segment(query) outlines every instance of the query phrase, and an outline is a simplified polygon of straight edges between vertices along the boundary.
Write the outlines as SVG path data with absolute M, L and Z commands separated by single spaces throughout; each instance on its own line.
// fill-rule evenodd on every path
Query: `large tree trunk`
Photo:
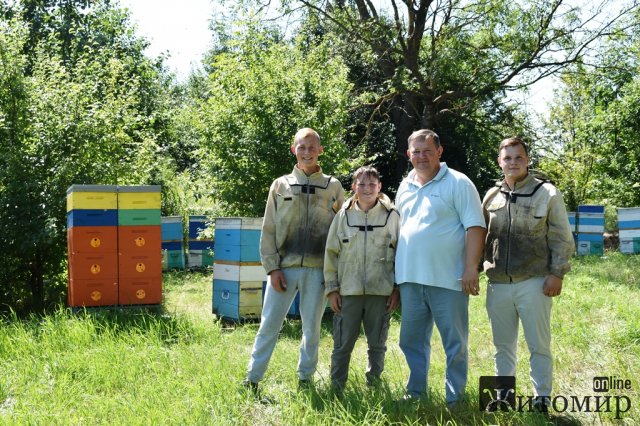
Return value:
M 394 170 L 393 182 L 396 189 L 406 173 L 408 169 L 408 159 L 407 155 L 408 145 L 408 139 L 412 132 L 419 128 L 419 121 L 416 117 L 409 114 L 402 98 L 397 97 L 392 108 L 391 115 L 395 130 L 396 148 L 396 166 Z

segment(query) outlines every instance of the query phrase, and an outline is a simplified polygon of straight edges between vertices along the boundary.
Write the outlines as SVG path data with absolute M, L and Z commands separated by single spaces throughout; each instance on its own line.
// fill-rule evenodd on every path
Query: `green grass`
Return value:
M 417 403 L 399 403 L 408 371 L 398 344 L 399 320 L 394 319 L 390 332 L 383 385 L 371 391 L 364 384 L 366 348 L 363 338 L 356 344 L 348 386 L 340 398 L 332 393 L 329 386 L 329 362 L 332 345 L 330 320 L 323 324 L 319 366 L 314 389 L 298 392 L 295 373 L 301 332 L 298 320 L 287 321 L 263 383 L 264 391 L 277 403 L 263 406 L 240 388 L 258 324 L 231 325 L 220 322 L 211 313 L 211 274 L 202 273 L 171 273 L 164 276 L 165 298 L 163 309 L 152 310 L 133 308 L 72 312 L 64 307 L 48 316 L 35 316 L 23 321 L 14 317 L 0 320 L 0 425 L 99 424 L 292 425 L 406 424 L 410 425 L 571 424 L 637 424 L 640 412 L 640 257 L 610 253 L 604 258 L 575 258 L 561 297 L 554 299 L 553 318 L 553 347 L 555 359 L 555 392 L 562 395 L 591 396 L 593 376 L 615 376 L 632 381 L 632 389 L 618 394 L 629 397 L 633 407 L 617 421 L 614 413 L 555 413 L 550 421 L 537 414 L 512 412 L 489 414 L 478 411 L 478 377 L 493 374 L 493 347 L 482 295 L 470 300 L 470 366 L 467 404 L 449 413 L 443 401 L 444 355 L 437 331 L 434 336 L 430 379 L 431 397 Z M 529 395 L 532 391 L 528 378 L 528 354 L 522 336 L 519 343 L 518 394 Z

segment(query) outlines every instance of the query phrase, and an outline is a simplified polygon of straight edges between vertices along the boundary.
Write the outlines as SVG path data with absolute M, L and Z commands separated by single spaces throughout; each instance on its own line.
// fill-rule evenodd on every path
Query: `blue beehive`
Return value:
M 213 259 L 212 260 L 211 252 L 213 248 L 213 240 L 205 234 L 208 228 L 207 217 L 202 215 L 191 215 L 189 218 L 188 264 L 190 268 L 204 268 L 211 267 Z
M 604 206 L 596 205 L 579 205 L 576 221 L 577 237 L 577 255 L 597 255 L 602 256 L 604 253 L 604 234 L 605 221 Z
M 246 282 L 214 279 L 213 285 L 212 308 L 213 313 L 222 318 L 237 321 L 260 318 L 262 307 L 262 281 L 244 281 Z
M 214 253 L 214 262 L 222 260 L 226 261 L 245 262 L 260 262 L 260 253 L 259 248 L 262 222 L 262 218 L 217 218 L 216 221 Z
M 629 208 L 618 208 L 618 221 L 620 248 L 620 252 L 628 254 L 635 254 L 640 253 L 640 207 L 633 207 Z
M 245 218 L 234 217 L 230 218 L 216 218 L 215 224 L 213 299 L 213 313 L 221 317 L 234 320 L 256 319 L 260 317 L 262 310 L 262 302 L 263 284 L 266 274 L 260 262 L 260 254 L 259 247 L 262 218 Z M 255 297 L 255 288 L 259 296 Z
M 183 236 L 183 220 L 181 216 L 166 216 L 161 218 L 162 258 L 162 262 L 163 270 L 180 269 L 185 269 L 185 260 Z

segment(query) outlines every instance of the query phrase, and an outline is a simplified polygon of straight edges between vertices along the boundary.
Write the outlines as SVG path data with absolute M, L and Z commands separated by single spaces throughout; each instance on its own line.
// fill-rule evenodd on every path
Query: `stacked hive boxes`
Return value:
M 69 306 L 93 306 L 116 305 L 118 300 L 117 203 L 117 186 L 73 185 L 67 191 L 67 236 L 69 269 L 68 302 Z
M 178 269 L 184 269 L 185 267 L 184 254 L 182 216 L 169 216 L 161 218 L 162 255 L 162 266 L 163 270 Z
M 262 222 L 262 218 L 217 218 L 215 222 L 215 234 L 213 296 L 213 313 L 225 319 L 236 320 L 254 319 L 260 317 L 262 309 L 262 295 L 263 283 L 266 279 L 266 274 L 261 264 L 259 251 L 260 231 Z
M 207 227 L 206 220 L 206 216 L 189 216 L 189 237 L 188 246 L 189 250 L 188 259 L 188 264 L 190 268 L 200 268 L 212 266 L 213 258 L 211 252 L 213 248 L 213 240 L 202 235 L 202 233 Z
M 575 234 L 576 232 L 576 213 L 574 212 L 569 212 L 567 213 L 571 231 L 571 232 Z
M 574 243 L 576 247 L 578 246 L 577 241 L 577 233 L 576 235 L 577 229 L 577 216 L 575 212 L 569 212 L 567 213 L 571 231 L 573 235 L 574 241 Z
M 162 300 L 161 231 L 161 214 L 160 209 L 161 199 L 160 186 L 118 186 L 118 227 L 119 275 L 119 303 L 124 305 L 139 304 L 159 304 Z
M 577 231 L 578 255 L 603 255 L 604 237 L 603 235 L 605 222 L 604 213 L 604 206 L 589 205 L 578 206 Z
M 640 253 L 640 207 L 635 207 L 631 208 L 618 208 L 618 223 L 619 233 L 620 249 L 621 253 L 634 254 Z

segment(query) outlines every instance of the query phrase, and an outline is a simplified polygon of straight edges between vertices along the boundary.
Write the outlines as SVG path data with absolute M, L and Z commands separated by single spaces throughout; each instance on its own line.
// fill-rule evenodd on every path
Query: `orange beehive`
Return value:
M 121 278 L 142 278 L 159 277 L 162 266 L 162 257 L 160 252 L 152 254 L 142 253 L 144 254 L 134 254 L 120 253 L 118 261 L 118 276 Z
M 118 226 L 118 250 L 120 253 L 133 254 L 152 254 L 157 253 L 161 255 L 161 226 L 149 225 L 151 226 Z
M 77 253 L 113 253 L 117 252 L 117 234 L 118 228 L 115 226 L 78 226 L 67 229 L 67 233 L 68 249 L 70 254 Z
M 117 197 L 116 186 L 100 185 L 72 185 L 67 191 L 67 241 L 69 270 L 68 285 L 68 305 L 74 307 L 116 305 L 118 302 L 118 263 L 117 240 Z
M 68 305 L 73 306 L 96 306 L 138 304 L 158 304 L 162 302 L 162 256 L 160 214 L 160 186 L 72 185 L 67 192 L 67 242 L 69 267 L 68 286 Z
M 83 306 L 101 306 L 116 305 L 118 302 L 118 285 L 117 278 L 96 279 L 69 279 L 69 288 L 68 301 L 70 306 L 80 307 Z
M 118 294 L 119 303 L 123 305 L 148 304 L 158 304 L 162 303 L 162 277 L 148 277 L 130 278 L 120 277 L 119 281 Z
M 69 276 L 70 280 L 86 280 L 110 278 L 118 278 L 118 258 L 117 253 L 101 253 L 89 254 L 77 253 L 69 256 Z
M 160 186 L 118 186 L 118 258 L 119 304 L 123 305 L 140 304 L 158 304 L 162 302 L 162 254 L 160 210 Z

